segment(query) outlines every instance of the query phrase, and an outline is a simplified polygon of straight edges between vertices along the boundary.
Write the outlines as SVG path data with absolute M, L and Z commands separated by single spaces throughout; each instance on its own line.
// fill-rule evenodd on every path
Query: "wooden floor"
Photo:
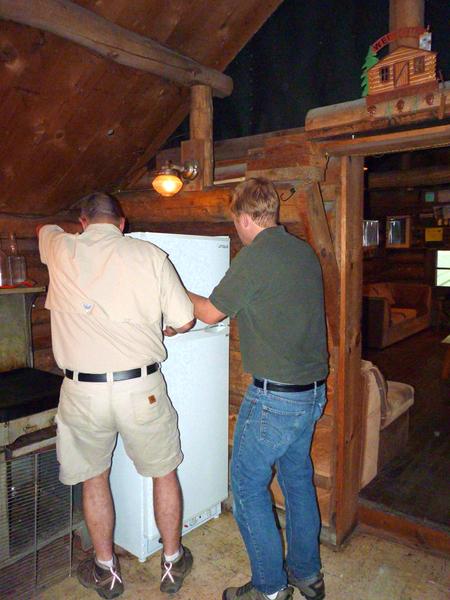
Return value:
M 415 388 L 415 403 L 410 412 L 410 430 L 409 441 L 404 453 L 386 465 L 374 480 L 360 492 L 362 504 L 385 510 L 391 514 L 406 516 L 450 534 L 449 510 L 450 502 L 450 487 L 447 482 L 450 471 L 450 438 L 449 434 L 450 410 L 450 380 L 442 381 L 441 372 L 445 348 L 439 343 L 449 332 L 437 332 L 429 329 L 383 350 L 366 350 L 362 355 L 378 366 L 387 379 L 409 383 Z

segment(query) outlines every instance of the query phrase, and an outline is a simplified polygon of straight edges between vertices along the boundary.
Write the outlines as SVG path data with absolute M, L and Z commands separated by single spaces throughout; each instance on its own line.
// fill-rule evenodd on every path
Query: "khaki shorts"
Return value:
M 168 398 L 164 379 L 159 371 L 148 376 L 124 381 L 99 383 L 79 382 L 65 378 L 61 388 L 57 418 L 57 455 L 60 466 L 60 479 L 62 483 L 72 485 L 99 475 L 110 467 L 112 454 L 116 441 L 117 432 L 121 434 L 126 452 L 141 475 L 148 477 L 161 477 L 174 470 L 181 462 L 183 458 L 180 447 L 180 439 L 177 424 L 177 414 Z

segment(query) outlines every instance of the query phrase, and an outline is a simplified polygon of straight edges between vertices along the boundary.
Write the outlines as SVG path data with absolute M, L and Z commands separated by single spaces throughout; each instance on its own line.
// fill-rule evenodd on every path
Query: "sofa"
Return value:
M 362 324 L 363 342 L 366 347 L 382 349 L 418 332 L 430 326 L 431 318 L 431 286 L 425 284 L 394 282 L 376 282 L 363 285 L 363 305 Z
M 409 410 L 414 402 L 414 388 L 408 384 L 394 381 L 387 381 L 376 365 L 369 361 L 361 360 L 362 388 L 362 454 L 360 480 L 360 488 L 364 487 L 374 478 L 384 465 L 404 451 L 408 441 L 409 431 Z

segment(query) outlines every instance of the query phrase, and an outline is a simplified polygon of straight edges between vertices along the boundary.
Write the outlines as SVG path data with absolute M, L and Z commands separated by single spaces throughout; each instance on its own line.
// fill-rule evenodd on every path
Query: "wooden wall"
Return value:
M 443 232 L 443 243 L 425 243 L 425 228 L 441 226 L 439 222 L 433 215 L 433 208 L 439 206 L 437 202 L 427 203 L 424 199 L 424 188 L 406 189 L 382 189 L 370 191 L 368 195 L 366 211 L 366 218 L 380 220 L 380 244 L 377 249 L 365 251 L 364 260 L 364 282 L 381 281 L 407 281 L 434 284 L 435 251 L 439 248 L 450 248 L 450 224 L 442 224 Z M 411 217 L 411 242 L 409 248 L 401 248 L 391 249 L 386 247 L 386 220 L 388 216 L 402 216 L 407 215 Z
M 35 229 L 38 221 L 19 217 L 12 219 L 0 216 L 0 230 L 2 234 L 0 238 L 0 246 L 5 252 L 7 248 L 7 234 L 13 231 L 16 235 L 19 254 L 25 257 L 27 270 L 27 278 L 38 285 L 48 287 L 48 272 L 46 266 L 42 264 L 39 257 L 38 244 Z M 31 313 L 33 353 L 35 368 L 53 372 L 60 373 L 54 360 L 51 347 L 50 314 L 44 307 L 45 301 L 45 294 L 41 294 L 36 297 Z M 64 218 L 58 218 L 53 221 L 63 226 L 66 230 L 75 231 L 78 227 L 75 222 L 68 221 Z
M 335 411 L 338 367 L 337 338 L 339 295 L 339 282 L 338 267 L 333 248 L 339 237 L 336 232 L 336 203 L 339 197 L 341 181 L 341 159 L 326 161 L 314 154 L 302 132 L 292 134 L 258 137 L 258 147 L 232 148 L 247 176 L 263 175 L 273 180 L 281 196 L 281 223 L 293 234 L 306 239 L 313 245 L 322 263 L 325 279 L 326 302 L 330 359 L 330 375 L 327 382 L 328 402 L 324 415 L 318 425 L 312 450 L 320 508 L 324 525 L 333 527 L 335 510 Z M 217 186 L 202 192 L 183 192 L 172 198 L 163 198 L 148 190 L 122 192 L 118 197 L 128 218 L 130 231 L 145 230 L 211 235 L 230 235 L 232 256 L 242 247 L 233 227 L 229 206 L 232 190 L 231 186 Z M 29 277 L 41 285 L 49 285 L 46 267 L 40 263 L 35 233 L 36 219 L 10 218 L 0 216 L 0 231 L 16 231 L 19 242 L 19 251 L 26 255 Z M 49 314 L 43 307 L 44 298 L 40 297 L 33 311 L 33 336 L 35 367 L 47 370 L 56 370 L 51 349 Z M 233 319 L 231 326 L 230 377 L 230 404 L 231 426 L 251 377 L 242 371 L 238 330 Z M 50 220 L 73 232 L 79 230 L 75 213 L 62 213 Z M 233 159 L 223 145 L 228 169 L 233 168 Z M 273 490 L 276 502 L 283 504 L 275 484 Z M 317 181 L 321 182 L 320 190 L 313 188 Z M 219 159 L 217 165 L 219 171 L 222 165 Z

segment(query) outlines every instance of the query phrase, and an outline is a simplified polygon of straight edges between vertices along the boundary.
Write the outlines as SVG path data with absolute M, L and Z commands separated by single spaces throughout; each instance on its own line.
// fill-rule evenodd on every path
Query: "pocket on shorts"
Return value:
M 163 382 L 158 384 L 155 388 L 130 393 L 130 399 L 135 420 L 137 424 L 142 425 L 148 424 L 166 416 L 171 416 L 174 411 L 167 396 L 165 385 Z
M 57 416 L 57 420 L 59 419 L 65 424 L 70 427 L 82 430 L 91 430 L 93 421 L 92 408 L 92 396 L 63 383 L 61 390 Z

